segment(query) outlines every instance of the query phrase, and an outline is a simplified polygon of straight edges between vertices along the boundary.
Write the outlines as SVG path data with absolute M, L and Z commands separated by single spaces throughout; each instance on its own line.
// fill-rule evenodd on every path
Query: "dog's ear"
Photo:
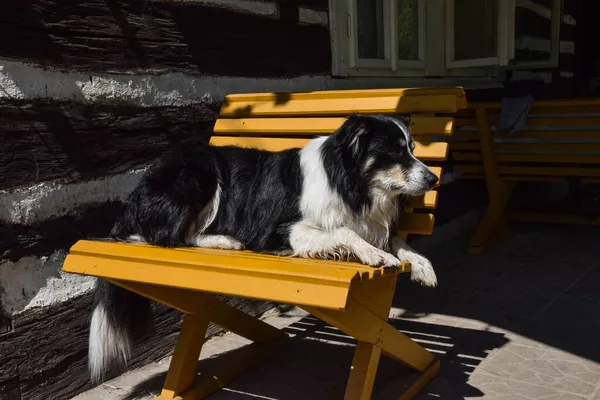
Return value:
M 337 133 L 339 136 L 343 145 L 347 148 L 351 150 L 354 155 L 359 154 L 363 138 L 369 133 L 369 119 L 364 117 L 359 114 L 353 114 L 346 120 Z

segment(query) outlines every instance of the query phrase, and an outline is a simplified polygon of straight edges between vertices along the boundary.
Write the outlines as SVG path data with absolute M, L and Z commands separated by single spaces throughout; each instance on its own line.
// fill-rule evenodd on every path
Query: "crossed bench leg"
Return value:
M 161 394 L 156 400 L 176 399 L 181 400 L 202 399 L 215 392 L 275 354 L 289 342 L 288 336 L 278 329 L 217 300 L 215 294 L 124 281 L 110 280 L 115 284 L 186 313 L 173 356 Z M 313 307 L 303 307 L 310 313 L 358 340 L 344 399 L 349 400 L 370 399 L 381 352 L 421 372 L 420 376 L 400 398 L 404 400 L 413 398 L 439 371 L 439 363 L 432 354 L 390 325 L 387 320 L 394 292 L 397 275 L 353 284 L 351 295 L 345 310 L 335 310 Z M 220 356 L 213 370 L 196 372 L 196 367 L 209 322 L 219 325 L 254 342 L 238 351 Z
M 506 226 L 505 221 L 505 210 L 517 182 L 505 182 L 500 179 L 494 148 L 493 137 L 488 117 L 486 108 L 477 108 L 476 114 L 479 130 L 483 164 L 489 200 L 489 205 L 476 230 L 469 244 L 469 253 L 474 254 L 481 254 L 489 243 L 493 236 L 501 234 L 504 230 Z

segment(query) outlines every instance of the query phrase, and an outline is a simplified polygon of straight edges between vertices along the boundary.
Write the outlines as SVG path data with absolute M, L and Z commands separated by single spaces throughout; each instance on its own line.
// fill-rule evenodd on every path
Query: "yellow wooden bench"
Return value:
M 551 207 L 543 211 L 541 201 L 535 205 L 537 211 L 514 204 L 508 205 L 516 183 L 520 181 L 564 181 L 571 178 L 579 179 L 583 182 L 600 181 L 600 99 L 539 100 L 535 102 L 529 114 L 525 129 L 512 135 L 506 132 L 493 129 L 497 122 L 500 111 L 500 103 L 470 103 L 467 109 L 457 114 L 451 146 L 452 157 L 455 162 L 455 172 L 461 173 L 463 179 L 485 179 L 489 197 L 489 206 L 468 246 L 471 253 L 481 253 L 494 236 L 504 230 L 506 220 L 589 224 L 600 225 L 600 220 L 592 220 L 581 217 L 571 207 Z
M 413 384 L 401 399 L 411 398 L 438 372 L 439 364 L 432 354 L 387 323 L 398 273 L 410 271 L 410 264 L 405 264 L 398 270 L 384 270 L 353 263 L 277 257 L 249 252 L 190 248 L 168 249 L 146 245 L 88 241 L 81 240 L 72 247 L 63 267 L 66 272 L 96 276 L 185 313 L 184 320 L 160 399 L 200 399 L 218 390 L 271 355 L 286 343 L 288 336 L 275 328 L 217 300 L 216 293 L 298 305 L 317 317 L 357 339 L 357 344 L 344 399 L 370 399 L 381 352 L 419 372 Z M 215 135 L 210 141 L 215 146 L 228 145 L 252 146 L 274 151 L 303 146 L 311 136 L 330 133 L 340 126 L 345 116 L 354 113 L 412 114 L 412 130 L 418 142 L 416 153 L 421 159 L 436 163 L 446 160 L 448 143 L 428 143 L 429 135 L 449 135 L 452 131 L 452 117 L 435 116 L 435 113 L 452 113 L 467 106 L 463 89 L 401 89 L 358 91 L 339 91 L 286 94 L 253 94 L 228 96 L 215 127 Z M 196 365 L 209 321 L 254 341 L 233 359 L 225 355 L 220 359 L 221 363 L 210 373 L 196 373 Z M 410 202 L 400 228 L 402 235 L 432 233 L 434 220 L 432 212 L 437 205 L 437 192 L 433 191 Z M 441 176 L 440 166 L 434 169 Z

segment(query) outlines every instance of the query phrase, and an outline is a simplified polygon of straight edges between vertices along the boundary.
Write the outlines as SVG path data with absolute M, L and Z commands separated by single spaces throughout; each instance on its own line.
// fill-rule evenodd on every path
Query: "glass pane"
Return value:
M 454 61 L 488 58 L 497 56 L 498 42 L 498 0 L 454 0 Z
M 385 59 L 384 42 L 383 5 L 383 0 L 357 0 L 357 8 L 356 13 L 358 33 L 358 58 L 365 59 Z
M 419 60 L 418 15 L 418 6 L 419 0 L 397 0 L 397 14 L 396 18 L 397 22 L 398 38 L 398 59 L 403 60 Z
M 551 41 L 552 19 L 552 0 L 517 0 L 515 14 L 515 58 L 517 62 L 548 61 L 551 57 Z

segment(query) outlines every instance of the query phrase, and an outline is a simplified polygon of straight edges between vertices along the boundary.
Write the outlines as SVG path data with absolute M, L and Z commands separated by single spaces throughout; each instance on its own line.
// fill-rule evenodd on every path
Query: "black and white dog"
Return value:
M 410 196 L 418 196 L 433 188 L 439 179 L 413 155 L 414 145 L 406 123 L 388 116 L 369 116 L 353 115 L 331 136 L 313 139 L 303 148 L 272 153 L 259 150 L 234 147 L 210 147 L 182 150 L 161 160 L 149 170 L 124 204 L 123 213 L 110 234 L 113 240 L 143 242 L 166 247 L 189 246 L 225 249 L 248 249 L 252 251 L 307 258 L 355 260 L 375 267 L 395 267 L 405 260 L 412 263 L 411 279 L 427 286 L 436 286 L 437 280 L 431 264 L 426 258 L 412 250 L 402 239 L 393 235 L 404 201 Z M 96 289 L 96 305 L 92 316 L 89 347 L 89 367 L 94 381 L 102 380 L 109 368 L 127 363 L 131 341 L 148 327 L 151 316 L 149 302 L 140 296 L 99 280 Z

